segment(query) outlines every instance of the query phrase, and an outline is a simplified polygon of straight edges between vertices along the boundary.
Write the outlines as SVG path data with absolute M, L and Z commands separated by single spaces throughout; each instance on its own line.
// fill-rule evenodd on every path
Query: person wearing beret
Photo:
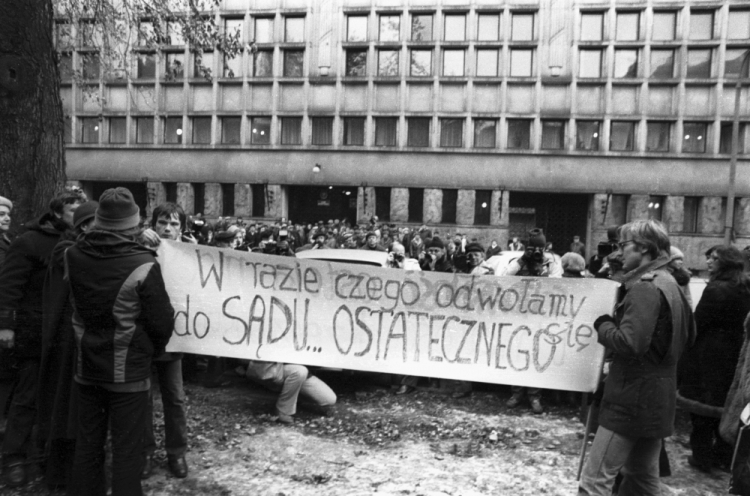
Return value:
M 578 495 L 610 495 L 618 472 L 623 475 L 618 494 L 660 495 L 659 458 L 663 438 L 671 436 L 674 430 L 677 364 L 684 350 L 692 345 L 697 334 L 692 313 L 683 294 L 667 268 L 670 258 L 670 241 L 665 227 L 656 220 L 637 220 L 621 227 L 617 256 L 622 262 L 623 271 L 613 316 L 601 315 L 593 324 L 599 341 L 614 356 L 605 382 L 598 421 L 599 426 L 580 480 Z
M 11 354 L 10 350 L 0 349 L 0 436 L 4 435 L 5 425 L 5 420 L 4 416 L 5 406 L 11 392 L 12 387 L 15 380 L 16 372 L 15 367 L 13 367 Z M 11 240 L 8 234 L 11 223 L 11 212 L 13 205 L 11 201 L 4 197 L 0 196 L 0 238 L 0 267 L 4 260 L 10 246 Z
M 8 234 L 11 224 L 11 213 L 13 206 L 12 202 L 7 198 L 0 196 L 0 233 L 2 233 L 0 236 L 0 265 L 2 265 L 10 245 L 11 241 Z

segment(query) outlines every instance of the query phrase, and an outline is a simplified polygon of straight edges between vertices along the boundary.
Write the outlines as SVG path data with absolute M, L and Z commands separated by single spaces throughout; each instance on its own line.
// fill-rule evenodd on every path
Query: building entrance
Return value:
M 316 186 L 291 186 L 288 188 L 289 218 L 296 223 L 311 223 L 321 220 L 325 221 L 332 219 L 347 220 L 351 225 L 357 222 L 357 195 L 358 189 L 354 187 Z
M 509 200 L 509 239 L 517 237 L 523 241 L 527 236 L 528 231 L 535 227 L 543 229 L 548 242 L 553 242 L 553 249 L 557 254 L 562 255 L 568 251 L 574 235 L 580 236 L 582 242 L 586 242 L 589 195 L 577 194 L 554 194 L 511 192 Z

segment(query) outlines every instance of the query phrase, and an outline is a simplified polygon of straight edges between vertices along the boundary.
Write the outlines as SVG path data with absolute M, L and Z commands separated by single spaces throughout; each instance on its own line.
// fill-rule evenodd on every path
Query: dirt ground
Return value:
M 157 451 L 157 467 L 153 476 L 143 483 L 146 496 L 188 495 L 243 495 L 276 496 L 332 495 L 351 496 L 376 494 L 425 496 L 522 495 L 530 494 L 567 495 L 576 494 L 576 477 L 584 428 L 579 419 L 579 407 L 555 404 L 553 391 L 545 391 L 546 414 L 534 416 L 526 406 L 511 411 L 504 404 L 511 392 L 506 386 L 477 385 L 469 398 L 453 399 L 441 389 L 423 387 L 408 396 L 395 396 L 395 387 L 383 376 L 327 372 L 318 374 L 336 390 L 339 400 L 333 415 L 325 417 L 301 407 L 292 426 L 278 424 L 272 414 L 274 396 L 230 372 L 224 377 L 231 383 L 222 388 L 206 389 L 197 381 L 186 382 L 190 444 L 187 460 L 191 471 L 187 479 L 177 479 L 168 474 L 164 450 Z M 730 476 L 717 470 L 709 476 L 687 466 L 689 423 L 685 414 L 679 412 L 676 434 L 666 441 L 673 475 L 662 479 L 662 495 L 726 495 Z M 0 495 L 49 495 L 40 477 L 19 491 L 0 486 Z M 159 419 L 157 439 L 161 440 L 164 431 Z

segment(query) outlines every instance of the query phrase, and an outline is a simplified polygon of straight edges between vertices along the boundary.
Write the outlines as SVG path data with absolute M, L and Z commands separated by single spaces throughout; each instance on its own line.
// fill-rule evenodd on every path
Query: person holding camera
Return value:
M 529 236 L 525 248 L 523 256 L 510 262 L 503 275 L 508 276 L 543 277 L 563 277 L 563 271 L 552 254 L 544 251 L 546 244 L 546 237 L 541 229 L 536 228 L 529 231 Z M 544 410 L 541 402 L 541 388 L 527 388 L 520 386 L 512 386 L 513 394 L 506 404 L 510 409 L 519 406 L 525 393 L 535 414 L 542 414 Z
M 520 257 L 510 262 L 501 276 L 512 276 L 516 275 L 530 277 L 562 277 L 562 268 L 556 261 L 555 256 L 548 252 L 545 252 L 546 242 L 546 238 L 541 228 L 536 228 L 529 231 L 529 237 L 524 249 L 524 254 Z
M 426 247 L 426 251 L 420 254 L 419 262 L 421 270 L 428 271 L 450 273 L 454 272 L 454 266 L 448 258 L 444 243 L 442 241 L 439 237 L 434 236 Z

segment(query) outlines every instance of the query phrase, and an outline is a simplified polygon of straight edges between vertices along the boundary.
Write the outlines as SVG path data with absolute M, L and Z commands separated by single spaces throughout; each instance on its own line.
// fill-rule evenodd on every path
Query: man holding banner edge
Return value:
M 624 477 L 618 494 L 659 495 L 659 477 L 658 460 L 662 438 L 670 436 L 674 427 L 676 392 L 676 367 L 681 354 L 695 340 L 695 326 L 690 308 L 666 266 L 669 262 L 670 242 L 666 229 L 657 220 L 642 220 L 626 224 L 620 229 L 619 256 L 623 264 L 624 275 L 613 317 L 603 314 L 594 323 L 598 341 L 615 355 L 606 381 L 599 420 L 599 428 L 581 479 L 579 495 L 610 495 L 616 475 L 621 471 Z

